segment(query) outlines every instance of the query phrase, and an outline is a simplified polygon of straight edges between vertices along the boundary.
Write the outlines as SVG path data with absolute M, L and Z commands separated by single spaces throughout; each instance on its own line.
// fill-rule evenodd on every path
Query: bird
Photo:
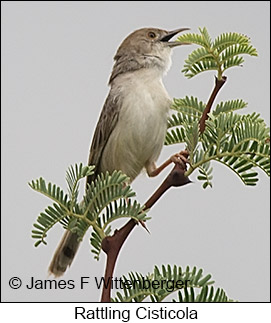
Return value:
M 85 181 L 89 184 L 101 173 L 107 171 L 111 173 L 115 170 L 120 170 L 128 176 L 131 182 L 145 169 L 149 177 L 158 175 L 170 162 L 182 162 L 183 157 L 182 152 L 174 155 L 158 168 L 156 163 L 163 146 L 167 128 L 167 122 L 172 101 L 162 81 L 163 77 L 168 71 L 171 65 L 172 48 L 188 43 L 170 40 L 176 35 L 190 28 L 181 28 L 170 31 L 158 28 L 147 28 L 137 29 L 126 37 L 120 45 L 114 57 L 114 65 L 109 80 L 109 93 L 106 99 L 94 132 L 89 154 L 88 165 L 95 165 L 94 173 Z M 56 250 L 48 269 L 49 273 L 57 277 L 62 276 L 73 260 L 80 243 L 77 234 L 67 230 L 66 231 Z

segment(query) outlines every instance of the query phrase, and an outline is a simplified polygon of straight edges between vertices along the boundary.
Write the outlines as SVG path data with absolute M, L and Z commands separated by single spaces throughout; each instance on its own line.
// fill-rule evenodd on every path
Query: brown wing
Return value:
M 113 131 L 118 120 L 119 112 L 121 106 L 120 97 L 112 94 L 111 90 L 105 102 L 96 127 L 92 141 L 89 156 L 88 165 L 95 165 L 95 173 L 87 178 L 87 183 L 91 183 L 95 178 L 100 171 L 100 164 L 103 151 L 112 131 Z

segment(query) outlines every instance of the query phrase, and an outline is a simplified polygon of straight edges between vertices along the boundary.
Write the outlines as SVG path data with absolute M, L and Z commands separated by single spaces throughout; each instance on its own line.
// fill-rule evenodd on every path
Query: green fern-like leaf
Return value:
M 244 61 L 243 55 L 258 56 L 256 49 L 250 44 L 250 39 L 244 35 L 236 33 L 225 33 L 219 36 L 213 41 L 212 40 L 206 28 L 199 28 L 199 34 L 190 33 L 184 34 L 178 37 L 178 41 L 191 43 L 201 46 L 192 52 L 185 61 L 184 67 L 182 71 L 186 77 L 191 78 L 205 71 L 216 70 L 218 80 L 222 79 L 224 71 L 235 66 L 241 66 Z
M 196 178 L 199 180 L 200 180 L 204 181 L 203 186 L 204 189 L 208 187 L 208 186 L 212 187 L 212 183 L 211 181 L 213 177 L 211 174 L 213 169 L 214 168 L 210 167 L 211 163 L 209 162 L 206 163 L 201 165 L 198 169 L 200 175 Z
M 213 49 L 217 50 L 218 53 L 220 53 L 227 48 L 233 46 L 237 44 L 239 45 L 246 46 L 250 46 L 250 39 L 246 36 L 242 34 L 234 32 L 229 32 L 231 33 L 224 33 L 220 35 L 214 40 L 213 45 Z
M 44 179 L 40 178 L 35 181 L 30 182 L 29 186 L 36 191 L 46 196 L 55 202 L 52 206 L 47 207 L 44 212 L 41 212 L 37 220 L 32 231 L 32 238 L 37 239 L 35 246 L 37 246 L 41 243 L 47 244 L 45 240 L 47 233 L 54 225 L 58 223 L 62 224 L 65 229 L 75 230 L 76 224 L 76 218 L 72 217 L 75 215 L 74 210 L 80 214 L 80 207 L 76 203 L 78 192 L 78 181 L 82 178 L 91 174 L 94 167 L 92 166 L 84 166 L 81 164 L 69 168 L 67 172 L 66 179 L 68 184 L 69 196 L 58 186 L 49 182 L 47 186 Z
M 235 56 L 233 57 L 232 57 L 224 59 L 222 66 L 222 72 L 223 72 L 228 69 L 235 66 L 242 66 L 243 61 L 244 63 L 244 58 L 240 56 Z
M 147 219 L 146 217 L 146 213 L 142 210 L 145 208 L 135 201 L 132 202 L 131 199 L 126 200 L 122 198 L 109 204 L 106 208 L 106 212 L 104 212 L 100 218 L 101 220 L 100 224 L 103 230 L 105 230 L 111 222 L 117 219 L 125 218 L 127 217 L 132 218 L 137 221 L 142 221 Z
M 55 203 L 54 202 L 53 206 L 48 206 L 45 210 L 44 212 L 40 213 L 40 214 L 37 220 L 37 223 L 33 224 L 34 228 L 32 231 L 32 238 L 37 239 L 37 240 L 35 244 L 36 248 L 40 243 L 47 244 L 45 240 L 47 233 L 56 223 L 61 223 L 67 229 L 70 221 L 70 217 L 67 214 L 66 210 L 62 208 L 59 204 Z
M 165 140 L 165 145 L 169 145 L 179 143 L 185 143 L 187 140 L 186 126 L 190 127 L 192 123 L 194 125 L 198 123 L 203 112 L 205 107 L 205 105 L 202 101 L 198 101 L 198 99 L 192 96 L 190 97 L 186 96 L 185 98 L 181 99 L 174 99 L 173 101 L 172 110 L 178 111 L 176 114 L 172 114 L 168 121 L 168 129 Z M 190 137 L 190 140 L 194 138 Z
M 206 41 L 201 33 L 200 34 L 192 33 L 185 33 L 187 34 L 183 34 L 178 37 L 177 40 L 178 41 L 185 43 L 191 43 L 196 44 L 205 48 L 208 48 L 208 43 L 207 45 Z
M 233 100 L 219 103 L 216 107 L 213 112 L 213 115 L 216 116 L 220 113 L 227 113 L 235 111 L 241 109 L 245 108 L 247 105 L 247 103 L 242 100 L 238 99 L 237 100 Z
M 189 66 L 191 66 L 198 63 L 199 62 L 205 59 L 206 60 L 213 59 L 213 57 L 211 53 L 204 47 L 199 47 L 201 48 L 198 48 L 191 53 L 185 61 L 185 63 Z
M 156 265 L 152 273 L 145 276 L 139 273 L 129 273 L 128 276 L 123 276 L 121 280 L 125 283 L 122 294 L 118 291 L 115 298 L 111 301 L 118 302 L 140 302 L 145 301 L 148 299 L 152 302 L 160 302 L 169 296 L 178 291 L 178 300 L 172 300 L 175 302 L 209 302 L 230 301 L 222 289 L 218 289 L 214 294 L 214 288 L 207 287 L 211 285 L 215 282 L 211 280 L 211 275 L 203 276 L 203 270 L 195 267 L 191 269 L 188 265 L 185 270 L 178 266 L 162 265 L 160 270 Z M 197 294 L 196 290 L 200 292 Z
M 245 44 L 247 45 L 236 45 L 236 44 L 226 48 L 222 53 L 221 56 L 222 63 L 224 63 L 225 60 L 232 58 L 237 55 L 246 54 L 252 56 L 257 56 L 258 54 L 255 48 L 251 45 Z
M 211 116 L 210 119 L 206 123 L 206 130 L 202 138 L 205 141 L 203 145 L 206 151 L 208 146 L 208 158 L 221 162 L 235 172 L 246 185 L 255 185 L 257 181 L 257 173 L 254 168 L 261 168 L 269 177 L 270 173 L 267 166 L 270 160 L 270 147 L 268 142 L 266 141 L 269 136 L 269 131 L 262 119 L 260 119 L 256 114 L 243 116 L 238 115 L 231 113 L 221 113 L 215 118 Z
M 196 121 L 189 125 L 187 124 L 185 124 L 185 134 L 186 132 L 185 141 L 187 149 L 188 150 L 190 155 L 189 157 L 192 161 L 193 160 L 193 156 L 195 151 L 197 148 L 199 137 L 199 129 L 198 122 Z
M 40 178 L 35 181 L 30 182 L 29 186 L 36 191 L 46 196 L 55 202 L 52 206 L 48 206 L 45 211 L 40 213 L 36 223 L 33 224 L 34 228 L 32 231 L 32 238 L 37 239 L 35 246 L 37 246 L 41 243 L 47 244 L 45 240 L 47 233 L 55 224 L 59 223 L 66 229 L 72 230 L 74 223 L 74 219 L 73 214 L 71 210 L 71 201 L 61 188 L 56 185 L 49 182 L 47 186 L 44 178 Z M 78 206 L 76 206 L 76 210 L 78 211 Z
M 243 144 L 236 147 L 237 150 L 235 154 L 227 154 L 224 158 L 216 160 L 222 163 L 228 167 L 242 180 L 245 185 L 255 186 L 258 180 L 258 174 L 255 170 L 255 168 L 259 168 L 263 171 L 270 177 L 270 146 L 263 143 L 259 145 L 257 141 L 244 141 Z M 245 147 L 245 152 L 241 153 L 244 149 Z
M 198 179 L 204 181 L 203 186 L 204 188 L 212 186 L 211 179 L 212 179 L 210 162 L 215 161 L 223 164 L 234 172 L 242 181 L 245 185 L 254 186 L 258 180 L 258 176 L 257 167 L 270 176 L 270 158 L 269 129 L 258 113 L 254 113 L 242 115 L 235 112 L 246 107 L 247 103 L 242 100 L 233 100 L 219 103 L 213 113 L 209 113 L 209 118 L 206 122 L 206 127 L 204 133 L 199 136 L 197 125 L 199 121 L 201 114 L 199 110 L 204 109 L 204 104 L 200 102 L 200 109 L 197 98 L 187 98 L 175 100 L 172 110 L 179 111 L 170 117 L 168 123 L 168 129 L 165 140 L 166 145 L 185 143 L 189 153 L 190 167 L 186 173 L 187 177 L 198 168 L 199 174 Z
M 85 197 L 84 196 L 84 201 L 87 206 L 85 213 L 88 219 L 92 221 L 95 221 L 100 213 L 110 202 L 115 201 L 122 197 L 129 198 L 136 195 L 128 184 L 129 179 L 126 175 L 119 171 L 114 171 L 111 176 L 107 171 L 105 174 L 98 175 L 96 179 L 88 186 Z
M 29 183 L 28 183 L 31 188 L 36 191 L 42 194 L 51 199 L 55 202 L 61 205 L 61 207 L 62 207 L 68 211 L 69 206 L 68 201 L 68 195 L 64 193 L 64 191 L 59 187 L 55 184 L 50 183 L 50 181 L 47 186 L 45 180 L 41 177 L 35 181 L 34 180 Z
M 134 219 L 136 221 L 145 221 L 148 219 L 144 210 L 143 212 L 144 207 L 135 201 L 132 204 L 131 197 L 135 196 L 134 192 L 128 184 L 129 178 L 120 171 L 114 171 L 111 175 L 107 172 L 104 174 L 98 175 L 96 179 L 88 187 L 84 199 L 84 203 L 86 207 L 84 210 L 83 218 L 78 220 L 77 233 L 79 237 L 82 237 L 87 229 L 85 223 L 86 219 L 91 222 L 94 227 L 94 231 L 91 238 L 92 251 L 95 255 L 95 259 L 99 259 L 99 255 L 101 251 L 101 243 L 103 238 L 111 233 L 110 224 L 116 220 L 126 218 Z
M 210 48 L 212 45 L 212 41 L 210 36 L 208 32 L 206 27 L 202 28 L 199 28 L 199 30 L 202 36 L 203 42 L 204 40 L 205 46 L 206 48 Z
M 90 242 L 92 246 L 91 252 L 94 254 L 94 259 L 99 260 L 100 255 L 102 248 L 102 241 L 103 239 L 98 231 L 94 228 L 91 235 Z M 110 229 L 107 233 L 107 235 L 109 235 L 111 230 L 111 227 Z
M 70 208 L 72 209 L 76 202 L 77 202 L 77 198 L 79 193 L 79 180 L 94 173 L 94 166 L 84 166 L 81 162 L 79 165 L 75 164 L 75 166 L 70 166 L 66 173 L 66 179 L 68 186 L 69 200 L 70 198 L 71 203 Z
M 171 109 L 184 114 L 186 116 L 196 117 L 200 118 L 205 108 L 205 104 L 201 101 L 200 101 L 195 97 L 192 96 L 190 97 L 187 96 L 181 99 L 174 99 L 172 104 Z
M 32 237 L 37 240 L 35 244 L 37 246 L 42 243 L 46 244 L 45 240 L 47 233 L 55 224 L 60 223 L 64 228 L 77 234 L 80 241 L 82 239 L 89 227 L 93 228 L 91 242 L 95 256 L 98 260 L 101 249 L 101 243 L 103 239 L 110 234 L 111 230 L 110 226 L 112 222 L 119 219 L 128 218 L 143 222 L 148 219 L 144 207 L 137 202 L 130 199 L 136 194 L 128 184 L 129 179 L 125 174 L 116 171 L 111 174 L 107 173 L 98 175 L 96 179 L 87 187 L 83 200 L 79 204 L 77 201 L 79 190 L 79 180 L 92 174 L 94 166 L 83 166 L 83 164 L 70 166 L 66 174 L 66 178 L 68 186 L 68 194 L 65 194 L 63 190 L 54 184 L 48 183 L 47 185 L 43 177 L 29 183 L 30 187 L 48 197 L 54 202 L 52 206 L 48 206 L 39 216 L 32 232 Z
M 182 71 L 187 78 L 191 78 L 203 72 L 213 70 L 218 70 L 219 68 L 219 66 L 216 61 L 213 57 L 209 57 L 208 59 L 206 58 L 199 60 L 196 63 L 192 64 L 187 64 L 189 63 L 184 64 L 184 69 L 183 67 Z
M 201 290 L 196 296 L 194 288 L 186 288 L 182 291 L 178 291 L 177 299 L 173 299 L 172 301 L 181 303 L 194 302 L 233 302 L 233 300 L 229 299 L 226 293 L 223 289 L 219 288 L 217 290 L 212 286 L 204 286 Z
M 146 221 L 150 219 L 150 218 L 146 216 L 146 212 L 144 210 L 144 206 L 141 206 L 138 202 L 134 201 L 133 204 L 130 199 L 126 200 L 127 199 L 120 199 L 117 201 L 113 201 L 109 203 L 106 207 L 104 211 L 99 217 L 96 222 L 97 226 L 100 230 L 98 231 L 93 231 L 90 241 L 93 248 L 91 251 L 95 254 L 94 258 L 99 260 L 99 256 L 102 249 L 102 241 L 103 237 L 101 236 L 99 232 L 104 232 L 104 236 L 109 236 L 111 233 L 111 227 L 110 225 L 113 221 L 124 218 L 132 218 L 137 221 Z
M 166 145 L 170 145 L 180 143 L 184 143 L 185 141 L 185 132 L 183 128 L 180 127 L 175 129 L 167 131 L 164 144 Z
M 266 140 L 269 136 L 269 130 L 262 121 L 260 118 L 257 122 L 251 122 L 250 115 L 240 117 L 237 122 L 232 113 L 225 115 L 218 115 L 218 118 L 214 121 L 208 121 L 207 130 L 203 137 L 206 140 L 205 147 L 209 147 L 208 158 L 213 159 L 223 164 L 231 169 L 243 182 L 246 185 L 255 186 L 258 180 L 257 176 L 258 174 L 255 168 L 259 168 L 265 172 L 270 177 L 269 163 L 270 165 L 270 145 Z M 213 150 L 209 148 L 213 146 Z

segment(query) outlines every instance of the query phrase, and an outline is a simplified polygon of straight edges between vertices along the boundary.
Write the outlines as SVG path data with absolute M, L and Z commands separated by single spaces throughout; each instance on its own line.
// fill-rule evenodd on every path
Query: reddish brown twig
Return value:
M 227 79 L 226 76 L 223 76 L 220 80 L 216 78 L 215 79 L 215 86 L 207 103 L 200 120 L 199 122 L 200 128 L 200 133 L 203 133 L 205 129 L 205 125 L 206 121 L 208 118 L 208 114 L 211 110 L 212 105 L 219 91 L 225 83 Z
M 131 219 L 119 230 L 115 230 L 113 236 L 109 236 L 103 239 L 102 243 L 102 247 L 103 251 L 107 254 L 107 259 L 105 273 L 104 277 L 106 282 L 108 281 L 110 282 L 107 287 L 103 286 L 103 290 L 101 300 L 101 302 L 110 302 L 111 286 L 111 279 L 113 276 L 114 269 L 119 252 L 124 242 L 137 223 L 135 220 Z M 155 203 L 170 187 L 175 186 L 182 186 L 190 183 L 189 178 L 184 176 L 185 170 L 178 164 L 176 164 L 170 173 L 161 185 L 149 199 L 145 204 L 145 209 L 150 209 Z

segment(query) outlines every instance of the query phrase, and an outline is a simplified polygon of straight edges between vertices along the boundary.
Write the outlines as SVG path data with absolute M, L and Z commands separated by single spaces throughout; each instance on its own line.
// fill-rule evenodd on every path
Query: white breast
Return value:
M 160 77 L 155 70 L 143 69 L 132 73 L 123 74 L 122 78 L 118 78 L 118 84 L 115 85 L 123 99 L 118 122 L 110 137 L 103 154 L 101 169 L 112 171 L 115 169 L 120 169 L 125 173 L 133 180 L 148 162 L 156 161 L 163 146 L 167 124 L 167 117 L 171 101 L 163 85 Z

